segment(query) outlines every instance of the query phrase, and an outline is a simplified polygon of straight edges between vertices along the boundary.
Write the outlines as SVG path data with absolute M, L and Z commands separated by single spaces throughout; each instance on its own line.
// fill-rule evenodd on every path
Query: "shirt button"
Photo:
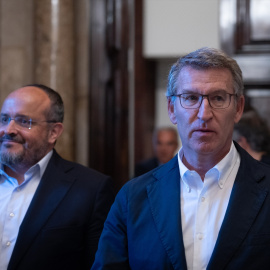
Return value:
M 14 213 L 10 213 L 9 215 L 10 217 L 14 217 L 16 215 Z
M 6 246 L 10 246 L 11 244 L 11 242 L 9 240 L 6 244 Z
M 203 234 L 199 233 L 197 237 L 198 237 L 199 240 L 202 240 L 203 238 Z
M 202 197 L 201 200 L 201 202 L 204 202 L 205 201 L 205 197 Z

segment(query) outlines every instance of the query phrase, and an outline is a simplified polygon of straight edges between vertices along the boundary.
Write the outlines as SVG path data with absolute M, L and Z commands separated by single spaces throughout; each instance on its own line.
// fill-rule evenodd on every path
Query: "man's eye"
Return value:
M 188 95 L 184 96 L 185 100 L 190 101 L 197 101 L 199 99 L 198 96 L 194 95 Z
M 8 123 L 9 119 L 9 117 L 5 116 L 1 116 L 1 122 L 4 123 Z
M 213 96 L 211 99 L 214 101 L 224 101 L 224 97 L 220 95 L 215 95 L 217 96 Z
M 16 118 L 16 122 L 18 122 L 20 124 L 24 125 L 28 124 L 28 119 L 23 117 L 18 117 Z

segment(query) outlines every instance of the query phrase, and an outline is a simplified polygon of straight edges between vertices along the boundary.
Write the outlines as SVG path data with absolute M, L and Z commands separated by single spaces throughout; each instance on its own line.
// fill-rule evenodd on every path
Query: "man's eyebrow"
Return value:
M 183 89 L 181 94 L 186 94 L 186 93 L 190 94 L 194 93 L 192 94 L 201 94 L 201 93 L 193 89 L 192 90 L 190 89 Z M 208 94 L 223 93 L 227 93 L 227 91 L 223 89 L 218 89 L 214 91 Z
M 183 89 L 182 91 L 183 95 L 185 93 L 191 93 L 198 94 L 200 93 L 195 90 L 193 88 L 192 90 L 190 89 Z
M 15 114 L 14 118 L 15 117 L 21 117 L 32 118 L 30 116 L 23 114 Z M 10 116 L 10 114 L 6 113 L 1 113 L 1 116 Z

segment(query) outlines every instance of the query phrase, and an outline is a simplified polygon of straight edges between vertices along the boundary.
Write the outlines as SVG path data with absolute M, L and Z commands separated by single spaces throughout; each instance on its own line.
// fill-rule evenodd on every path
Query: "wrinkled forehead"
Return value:
M 213 68 L 195 69 L 191 67 L 184 67 L 179 74 L 177 81 L 176 89 L 181 90 L 197 92 L 200 92 L 200 90 L 207 89 L 213 91 L 222 90 L 226 91 L 233 90 L 233 80 L 231 72 L 225 68 Z
M 33 117 L 34 116 L 40 116 L 48 111 L 50 107 L 50 100 L 46 93 L 38 88 L 34 87 L 25 87 L 14 91 L 10 94 L 8 96 L 5 100 L 1 109 L 1 113 L 8 114 L 12 116 L 19 115 L 25 115 Z

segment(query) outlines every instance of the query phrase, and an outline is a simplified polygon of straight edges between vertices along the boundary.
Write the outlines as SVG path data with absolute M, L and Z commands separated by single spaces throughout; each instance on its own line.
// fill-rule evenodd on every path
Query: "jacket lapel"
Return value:
M 46 222 L 49 217 L 53 212 L 64 197 L 72 185 L 75 180 L 66 174 L 63 169 L 59 169 L 59 164 L 62 164 L 62 160 L 55 151 L 45 171 L 40 183 L 28 209 L 19 230 L 18 236 L 12 255 L 9 265 L 8 269 L 16 269 L 16 266 L 24 256 L 31 244 Z
M 207 268 L 208 270 L 213 269 L 224 269 L 239 247 L 247 235 L 258 213 L 259 212 L 268 193 L 268 189 L 267 191 L 260 182 L 264 175 L 259 168 L 258 163 L 256 162 L 241 149 L 237 145 L 236 147 L 241 156 L 241 162 L 237 176 L 235 180 L 227 210 L 219 234 L 214 250 Z
M 153 218 L 157 227 L 163 245 L 170 259 L 174 269 L 187 269 L 185 255 L 181 225 L 180 204 L 180 177 L 177 156 L 176 157 L 153 173 L 153 175 L 157 180 L 147 186 L 147 191 Z

